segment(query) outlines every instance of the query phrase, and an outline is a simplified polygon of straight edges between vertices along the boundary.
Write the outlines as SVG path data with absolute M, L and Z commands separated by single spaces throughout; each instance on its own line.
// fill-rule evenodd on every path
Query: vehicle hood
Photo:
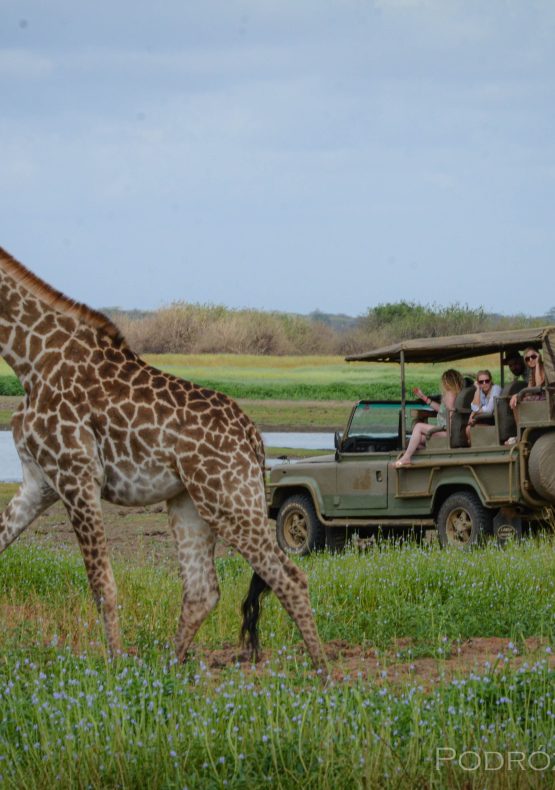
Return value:
M 325 455 L 309 457 L 300 459 L 293 459 L 290 461 L 285 461 L 275 465 L 272 465 L 271 470 L 272 472 L 278 469 L 285 467 L 296 466 L 300 464 L 304 465 L 308 464 L 329 463 L 335 461 L 335 454 L 325 454 Z

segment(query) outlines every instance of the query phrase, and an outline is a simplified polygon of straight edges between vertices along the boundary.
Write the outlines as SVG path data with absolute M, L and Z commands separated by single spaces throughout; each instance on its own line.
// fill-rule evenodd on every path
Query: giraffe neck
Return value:
M 27 290 L 4 271 L 0 265 L 0 353 L 16 374 L 27 391 L 31 389 L 35 381 L 41 374 L 41 362 L 47 352 L 50 358 L 77 327 L 77 322 L 73 319 L 59 314 Z
M 118 328 L 104 315 L 84 305 L 68 298 L 35 275 L 18 262 L 0 247 L 0 353 L 12 368 L 28 392 L 34 383 L 44 379 L 62 357 L 67 357 L 72 336 L 80 335 L 80 349 L 73 348 L 73 353 L 78 355 L 89 350 L 101 341 L 119 349 L 126 348 L 124 340 Z

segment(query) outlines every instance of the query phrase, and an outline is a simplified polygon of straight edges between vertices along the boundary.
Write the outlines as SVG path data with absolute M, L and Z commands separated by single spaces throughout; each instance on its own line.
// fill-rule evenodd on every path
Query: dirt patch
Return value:
M 508 639 L 495 637 L 481 637 L 468 640 L 457 647 L 445 658 L 417 658 L 410 661 L 399 660 L 395 651 L 378 652 L 370 648 L 364 648 L 339 640 L 328 642 L 324 647 L 331 679 L 337 683 L 362 679 L 380 684 L 406 685 L 416 684 L 428 691 L 439 683 L 459 677 L 466 677 L 473 672 L 478 675 L 501 672 L 509 666 L 515 668 L 544 659 L 551 669 L 555 668 L 555 655 L 547 650 L 547 642 L 538 638 L 527 639 L 519 651 Z M 194 656 L 204 664 L 209 671 L 218 672 L 226 667 L 242 664 L 244 671 L 259 675 L 263 674 L 270 664 L 276 669 L 276 651 L 262 651 L 256 664 L 252 663 L 250 654 L 236 645 L 228 645 L 220 649 L 208 650 L 199 645 L 194 648 Z M 301 654 L 293 650 L 290 656 L 279 656 L 279 662 L 286 664 Z M 396 648 L 402 644 L 409 645 L 411 640 L 398 640 Z
M 136 565 L 153 564 L 162 565 L 177 569 L 175 546 L 168 523 L 165 504 L 146 507 L 124 508 L 103 502 L 102 506 L 104 521 L 110 556 L 116 560 L 129 561 Z M 57 503 L 35 521 L 19 538 L 19 542 L 30 542 L 46 547 L 53 548 L 60 546 L 77 549 L 77 540 L 64 508 L 61 504 Z M 224 556 L 234 551 L 223 543 L 218 543 L 215 556 Z

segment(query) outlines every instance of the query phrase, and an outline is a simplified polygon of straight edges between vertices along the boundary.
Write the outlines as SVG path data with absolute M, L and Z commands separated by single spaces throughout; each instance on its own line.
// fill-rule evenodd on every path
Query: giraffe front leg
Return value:
M 94 480 L 80 481 L 78 492 L 73 488 L 62 489 L 62 497 L 80 547 L 93 597 L 100 613 L 102 614 L 107 642 L 110 654 L 114 655 L 121 651 L 121 641 L 117 607 L 117 588 L 109 557 L 100 502 L 100 488 Z
M 176 654 L 180 662 L 185 661 L 188 648 L 201 625 L 218 602 L 220 596 L 218 582 L 214 563 L 215 535 L 207 524 L 199 515 L 189 495 L 184 493 L 167 502 L 169 521 L 176 544 L 180 573 L 183 583 L 183 595 L 182 606 L 176 641 Z
M 33 462 L 22 459 L 23 481 L 21 486 L 0 517 L 0 554 L 12 543 L 24 529 L 28 526 L 45 510 L 59 498 L 57 494 L 48 484 L 37 466 Z

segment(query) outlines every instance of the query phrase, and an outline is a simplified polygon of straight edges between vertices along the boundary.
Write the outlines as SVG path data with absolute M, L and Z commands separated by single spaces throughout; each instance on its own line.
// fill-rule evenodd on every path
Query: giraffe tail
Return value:
M 258 629 L 258 622 L 260 611 L 260 598 L 270 590 L 270 586 L 255 572 L 253 575 L 248 592 L 242 604 L 243 620 L 240 633 L 241 643 L 250 649 L 252 658 L 255 662 L 258 657 L 260 647 Z

